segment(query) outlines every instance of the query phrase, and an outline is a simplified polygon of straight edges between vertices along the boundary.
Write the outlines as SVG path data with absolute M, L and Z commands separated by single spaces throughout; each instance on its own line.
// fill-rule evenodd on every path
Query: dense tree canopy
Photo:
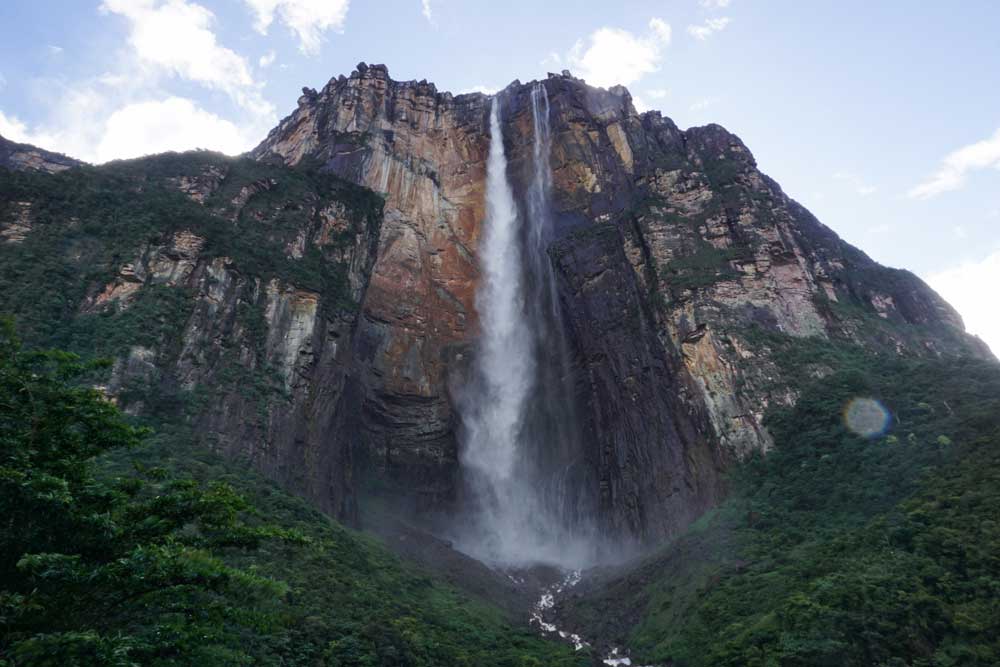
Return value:
M 970 358 L 909 359 L 891 355 L 874 355 L 846 343 L 755 332 L 756 344 L 771 347 L 780 366 L 774 395 L 796 394 L 796 404 L 773 407 L 766 422 L 775 440 L 774 449 L 735 468 L 730 497 L 672 543 L 580 599 L 566 601 L 563 612 L 584 627 L 600 628 L 605 637 L 623 636 L 635 663 L 682 667 L 988 667 L 1000 662 L 1000 365 Z M 889 417 L 884 430 L 853 431 L 845 413 L 858 398 L 881 405 Z
M 92 368 L 74 355 L 57 351 L 23 352 L 7 321 L 0 333 L 0 505 L 5 527 L 0 533 L 0 660 L 10 664 L 93 665 L 239 664 L 247 661 L 240 648 L 239 633 L 255 631 L 273 622 L 262 609 L 262 602 L 281 593 L 280 583 L 225 564 L 216 553 L 229 547 L 252 548 L 263 538 L 295 536 L 267 527 L 251 527 L 240 518 L 250 507 L 230 486 L 221 483 L 207 484 L 171 477 L 159 469 L 138 470 L 134 475 L 109 479 L 95 474 L 95 458 L 114 449 L 137 447 L 146 433 L 126 422 L 115 406 L 96 390 L 73 382 Z
M 131 424 L 108 398 L 82 381 L 93 377 L 94 365 L 61 351 L 25 351 L 16 339 L 9 321 L 0 328 L 0 517 L 0 666 L 268 665 L 334 667 L 466 665 L 508 667 L 580 665 L 586 656 L 536 637 L 484 601 L 471 598 L 400 562 L 372 539 L 350 532 L 241 466 L 231 464 L 196 446 L 184 424 L 161 424 L 157 434 Z

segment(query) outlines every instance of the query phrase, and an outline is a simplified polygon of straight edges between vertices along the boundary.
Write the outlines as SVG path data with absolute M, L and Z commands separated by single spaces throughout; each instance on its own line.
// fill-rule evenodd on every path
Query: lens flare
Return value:
M 869 398 L 855 398 L 848 403 L 844 412 L 844 421 L 847 428 L 856 434 L 866 438 L 873 438 L 884 434 L 889 424 L 890 413 L 879 401 Z

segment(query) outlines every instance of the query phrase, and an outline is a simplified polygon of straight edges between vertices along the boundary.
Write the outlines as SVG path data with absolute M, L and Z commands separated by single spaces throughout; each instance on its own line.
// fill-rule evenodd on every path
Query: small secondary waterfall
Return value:
M 579 441 L 569 347 L 566 342 L 554 272 L 547 250 L 555 235 L 550 206 L 551 190 L 549 104 L 544 87 L 538 84 L 531 93 L 534 134 L 530 182 L 520 210 L 508 179 L 501 120 L 501 95 L 494 97 L 490 113 L 490 145 L 487 167 L 486 217 L 480 251 L 482 275 L 476 303 L 482 332 L 470 382 L 459 402 L 463 420 L 461 460 L 474 508 L 456 538 L 460 549 L 497 566 L 542 563 L 576 566 L 592 562 L 590 521 L 594 514 L 580 498 L 582 467 L 578 457 Z

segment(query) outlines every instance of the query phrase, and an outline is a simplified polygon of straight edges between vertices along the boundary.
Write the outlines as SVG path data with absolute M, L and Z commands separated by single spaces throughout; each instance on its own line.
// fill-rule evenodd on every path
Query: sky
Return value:
M 766 173 L 840 235 L 886 265 L 913 270 L 960 310 L 968 328 L 1000 352 L 1000 43 L 1000 3 L 989 0 L 943 3 L 837 0 L 694 0 L 609 2 L 428 0 L 4 0 L 0 1 L 0 135 L 95 162 L 172 150 L 208 148 L 234 154 L 254 147 L 279 120 L 293 110 L 302 87 L 320 88 L 332 77 L 349 74 L 359 61 L 387 64 L 393 79 L 428 79 L 442 90 L 491 92 L 516 79 L 527 81 L 564 68 L 598 86 L 627 85 L 639 110 L 659 109 L 683 128 L 715 121 L 741 137 Z

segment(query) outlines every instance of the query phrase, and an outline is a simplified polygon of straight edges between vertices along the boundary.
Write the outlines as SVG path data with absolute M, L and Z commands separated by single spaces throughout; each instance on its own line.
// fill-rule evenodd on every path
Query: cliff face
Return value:
M 769 403 L 796 399 L 765 391 L 774 364 L 746 338 L 753 326 L 799 336 L 836 337 L 906 354 L 988 353 L 965 334 L 957 314 L 914 275 L 881 267 L 836 237 L 757 169 L 752 155 L 738 138 L 717 125 L 683 131 L 657 113 L 636 114 L 626 89 L 597 90 L 565 74 L 544 81 L 551 108 L 554 197 L 560 237 L 549 251 L 561 279 L 561 298 L 572 332 L 578 401 L 589 421 L 586 448 L 598 482 L 602 524 L 607 530 L 646 539 L 672 533 L 716 501 L 721 492 L 719 474 L 730 460 L 771 446 L 761 418 Z M 430 83 L 393 82 L 384 66 L 360 66 L 350 77 L 334 79 L 320 92 L 306 90 L 297 107 L 252 154 L 256 159 L 327 170 L 386 194 L 386 217 L 371 283 L 363 299 L 359 331 L 377 350 L 367 377 L 363 418 L 376 456 L 385 462 L 385 475 L 401 487 L 431 497 L 451 498 L 456 464 L 455 415 L 450 383 L 475 339 L 476 246 L 481 230 L 489 97 L 438 93 Z M 505 145 L 515 192 L 526 190 L 532 150 L 531 86 L 514 83 L 502 92 Z
M 169 428 L 186 423 L 200 440 L 230 456 L 242 458 L 335 516 L 351 520 L 357 510 L 351 453 L 360 398 L 357 388 L 355 361 L 357 302 L 368 285 L 378 240 L 382 201 L 373 193 L 330 176 L 314 175 L 201 152 L 157 157 L 48 175 L 0 171 L 0 285 L 4 312 L 15 314 L 28 341 L 116 359 L 109 375 L 102 379 L 108 392 L 129 412 L 146 414 Z
M 457 469 L 455 434 L 456 418 L 449 392 L 449 372 L 467 359 L 468 344 L 476 334 L 475 291 L 478 269 L 475 254 L 484 213 L 485 157 L 490 142 L 484 126 L 488 101 L 485 97 L 438 94 L 431 83 L 394 83 L 383 67 L 361 67 L 352 77 L 333 80 L 321 93 L 305 90 L 297 110 L 280 124 L 251 155 L 258 159 L 321 168 L 370 188 L 385 197 L 385 209 L 376 261 L 362 303 L 356 338 L 363 396 L 361 420 L 367 455 L 382 484 L 398 485 L 401 493 L 423 499 L 424 508 L 454 499 Z
M 296 109 L 248 157 L 237 161 L 205 154 L 167 156 L 49 175 L 4 172 L 0 216 L 2 310 L 17 313 L 36 340 L 116 357 L 107 388 L 130 410 L 153 412 L 172 396 L 207 443 L 233 456 L 247 457 L 263 471 L 341 518 L 353 518 L 362 487 L 409 508 L 451 512 L 460 494 L 456 399 L 477 339 L 478 248 L 484 213 L 489 97 L 439 93 L 431 83 L 392 81 L 383 66 L 362 66 L 318 91 L 305 90 Z M 760 172 L 743 142 L 717 125 L 682 131 L 655 112 L 638 115 L 624 88 L 594 89 L 564 73 L 543 81 L 551 108 L 553 207 L 559 234 L 549 249 L 572 350 L 574 400 L 584 418 L 582 450 L 589 470 L 581 477 L 609 536 L 653 541 L 686 525 L 722 497 L 721 474 L 730 462 L 772 444 L 760 420 L 768 405 L 797 399 L 769 388 L 778 368 L 753 333 L 759 329 L 852 341 L 873 349 L 909 355 L 989 355 L 983 346 L 965 334 L 957 314 L 914 275 L 880 266 L 842 241 Z M 530 86 L 516 82 L 500 93 L 509 177 L 516 194 L 525 192 L 530 177 L 533 137 Z

